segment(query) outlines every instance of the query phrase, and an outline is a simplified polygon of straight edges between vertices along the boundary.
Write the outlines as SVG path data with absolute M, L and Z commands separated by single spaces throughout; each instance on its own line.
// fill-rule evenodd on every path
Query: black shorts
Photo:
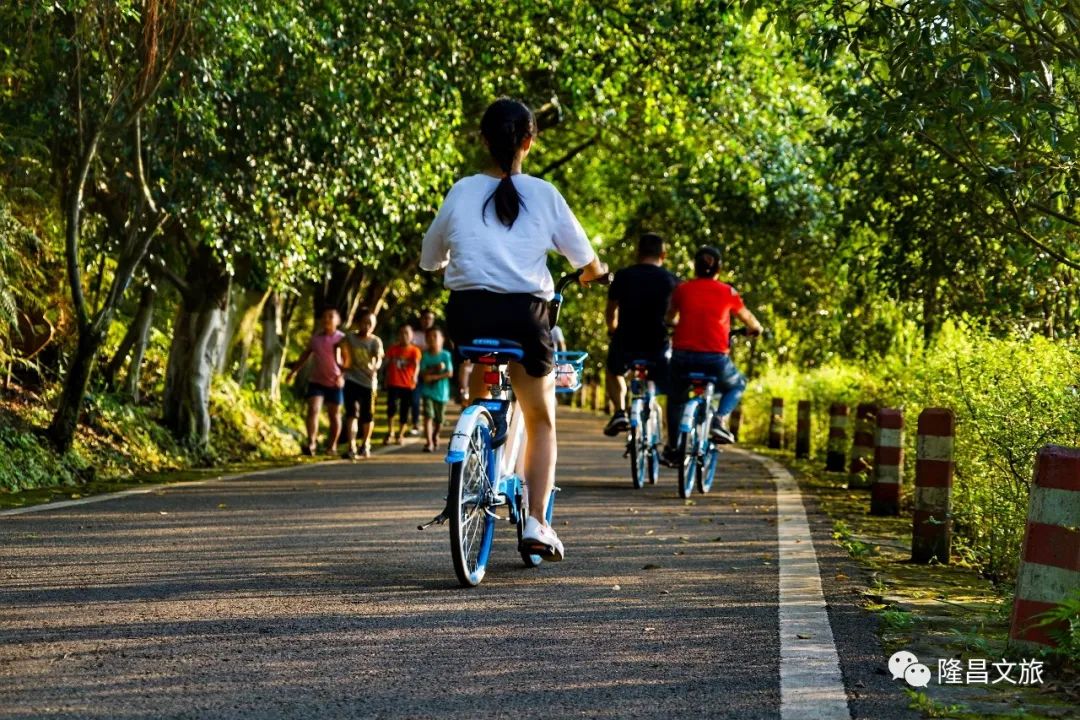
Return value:
M 413 390 L 409 388 L 397 387 L 392 386 L 387 388 L 386 392 L 387 398 L 387 416 L 392 419 L 396 415 L 400 416 L 403 422 L 407 418 L 412 402 Z
M 668 348 L 665 343 L 663 347 L 645 349 L 630 347 L 624 347 L 625 341 L 616 335 L 609 338 L 609 344 L 606 365 L 608 371 L 616 375 L 622 375 L 627 371 L 629 363 L 638 360 L 644 360 L 650 363 L 649 377 L 656 383 L 658 392 L 662 394 L 666 392 L 669 376 L 669 367 Z
M 361 424 L 372 422 L 374 418 L 375 398 L 375 393 L 373 389 L 348 380 L 347 379 L 344 388 L 344 397 L 346 420 L 357 419 Z
M 505 294 L 482 290 L 451 291 L 446 310 L 446 323 L 449 336 L 456 346 L 469 345 L 476 338 L 489 338 L 510 340 L 522 346 L 524 356 L 520 364 L 531 377 L 543 377 L 551 373 L 554 367 L 554 345 L 551 338 L 548 311 L 548 302 L 532 295 L 519 293 Z

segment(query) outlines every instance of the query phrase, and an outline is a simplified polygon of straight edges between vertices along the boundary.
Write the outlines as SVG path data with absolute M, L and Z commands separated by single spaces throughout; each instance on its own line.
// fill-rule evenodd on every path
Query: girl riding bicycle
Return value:
M 607 275 L 607 268 L 594 253 L 586 234 L 559 192 L 548 182 L 522 173 L 522 163 L 530 149 L 537 131 L 532 111 L 521 102 L 504 98 L 491 103 L 481 121 L 481 133 L 493 161 L 486 171 L 459 180 L 450 190 L 423 241 L 420 267 L 427 271 L 445 270 L 444 285 L 451 291 L 446 310 L 447 331 L 455 344 L 462 345 L 481 337 L 507 339 L 522 345 L 523 360 L 509 365 L 510 380 L 525 423 L 524 475 L 529 491 L 529 517 L 522 536 L 522 546 L 549 549 L 541 557 L 561 561 L 564 547 L 553 529 L 545 521 L 546 504 L 554 486 L 556 457 L 554 352 L 547 305 L 554 295 L 554 282 L 547 268 L 548 251 L 561 253 L 576 268 L 583 268 L 582 284 Z M 470 398 L 488 397 L 483 372 L 473 372 L 470 379 Z

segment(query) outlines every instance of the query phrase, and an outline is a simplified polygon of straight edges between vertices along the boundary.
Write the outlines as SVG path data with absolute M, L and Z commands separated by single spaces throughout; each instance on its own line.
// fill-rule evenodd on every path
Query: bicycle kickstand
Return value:
M 447 504 L 442 511 L 429 522 L 417 526 L 418 531 L 422 531 L 427 529 L 434 525 L 443 525 L 449 518 L 451 510 L 449 500 L 447 500 Z

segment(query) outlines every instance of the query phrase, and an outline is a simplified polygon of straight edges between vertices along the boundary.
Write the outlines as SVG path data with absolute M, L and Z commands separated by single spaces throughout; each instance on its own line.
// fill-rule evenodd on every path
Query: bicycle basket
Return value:
M 588 353 L 583 351 L 556 351 L 555 356 L 555 366 L 556 393 L 572 393 L 581 388 L 583 370 L 585 361 L 588 357 Z

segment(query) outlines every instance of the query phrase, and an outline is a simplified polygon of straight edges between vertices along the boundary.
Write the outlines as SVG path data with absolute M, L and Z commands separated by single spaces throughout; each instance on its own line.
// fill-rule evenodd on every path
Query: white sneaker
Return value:
M 564 557 L 564 548 L 555 531 L 548 525 L 540 522 L 531 516 L 527 519 L 519 546 L 519 552 L 534 554 L 546 560 L 553 561 L 561 561 Z

